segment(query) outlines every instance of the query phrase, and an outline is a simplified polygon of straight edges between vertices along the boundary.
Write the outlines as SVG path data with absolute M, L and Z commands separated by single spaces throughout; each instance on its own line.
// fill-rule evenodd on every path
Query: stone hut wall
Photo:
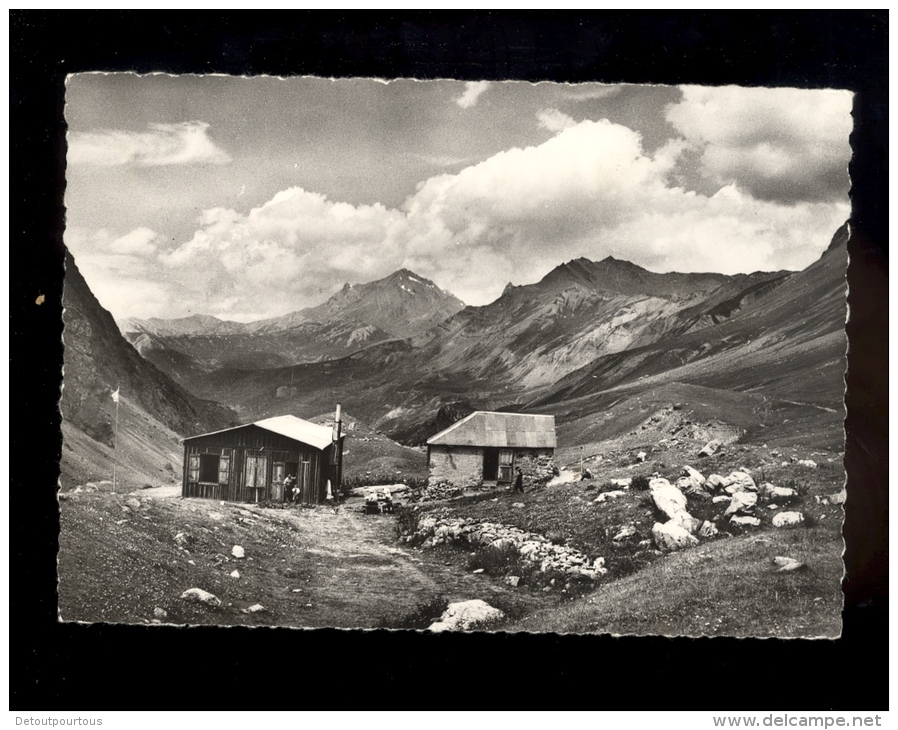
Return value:
M 429 484 L 449 483 L 457 487 L 479 486 L 483 484 L 483 450 L 478 447 L 467 447 L 459 446 L 451 447 L 434 445 L 429 448 Z
M 528 449 L 524 450 L 515 450 L 514 458 L 515 466 L 521 468 L 525 484 L 532 483 L 539 483 L 547 481 L 553 477 L 554 473 L 553 449 Z

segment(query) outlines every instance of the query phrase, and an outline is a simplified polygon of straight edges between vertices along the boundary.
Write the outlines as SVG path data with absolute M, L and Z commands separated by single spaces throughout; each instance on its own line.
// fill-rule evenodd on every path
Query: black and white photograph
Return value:
M 834 638 L 841 634 L 845 468 L 846 282 L 853 94 L 846 89 L 771 87 L 111 73 L 74 73 L 66 79 L 65 259 L 58 609 L 61 622 L 644 636 Z

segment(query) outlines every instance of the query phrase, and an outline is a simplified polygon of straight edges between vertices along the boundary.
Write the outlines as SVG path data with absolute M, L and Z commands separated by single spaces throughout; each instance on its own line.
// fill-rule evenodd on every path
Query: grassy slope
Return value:
M 839 581 L 842 572 L 841 543 L 838 532 L 827 527 L 764 531 L 716 541 L 660 559 L 643 570 L 603 586 L 594 593 L 556 609 L 543 610 L 516 623 L 510 630 L 564 633 L 602 632 L 611 634 L 761 637 L 832 637 L 840 634 L 841 591 Z M 809 565 L 805 570 L 779 574 L 771 560 L 776 556 L 791 556 Z
M 654 444 L 645 463 L 637 463 L 633 439 L 627 437 L 598 444 L 598 458 L 587 462 L 596 478 L 557 486 L 530 488 L 523 496 L 487 494 L 429 506 L 424 509 L 471 518 L 483 518 L 537 532 L 582 551 L 592 558 L 603 556 L 609 572 L 599 588 L 584 598 L 540 611 L 506 628 L 545 632 L 593 632 L 653 634 L 764 636 L 831 636 L 839 634 L 841 601 L 840 584 L 842 573 L 841 507 L 820 504 L 814 499 L 840 490 L 845 476 L 835 452 L 731 444 L 709 460 L 695 458 L 702 441 L 684 440 L 677 444 L 658 445 L 659 434 L 647 432 L 639 437 Z M 593 501 L 600 492 L 612 489 L 607 480 L 659 472 L 673 482 L 684 464 L 694 465 L 706 475 L 745 467 L 751 469 L 757 480 L 797 488 L 800 498 L 779 510 L 769 510 L 762 499 L 756 513 L 763 523 L 758 529 L 732 526 L 722 514 L 726 506 L 690 498 L 688 510 L 697 518 L 713 520 L 722 534 L 682 553 L 661 555 L 650 546 L 638 547 L 638 541 L 650 539 L 650 529 L 657 518 L 648 492 L 630 490 L 621 498 L 596 505 Z M 789 529 L 772 528 L 772 516 L 786 509 L 798 509 L 811 517 L 808 526 Z M 774 556 L 795 557 L 808 565 L 806 570 L 774 576 Z M 618 544 L 612 539 L 623 526 L 632 525 L 638 534 Z M 818 470 L 783 462 L 793 456 L 817 460 Z
M 117 481 L 123 490 L 137 489 L 149 485 L 156 486 L 180 482 L 183 457 L 178 435 L 132 403 L 122 396 L 119 413 Z M 62 421 L 63 444 L 60 481 L 63 489 L 71 489 L 90 481 L 113 480 L 114 449 L 91 438 L 72 424 Z
M 525 594 L 458 568 L 456 554 L 448 561 L 436 554 L 414 553 L 396 547 L 393 522 L 388 516 L 362 517 L 357 509 L 280 510 L 211 501 L 150 496 L 146 491 L 112 495 L 104 484 L 99 492 L 65 493 L 62 498 L 59 562 L 59 613 L 63 621 L 150 623 L 157 607 L 168 612 L 162 623 L 222 625 L 371 628 L 390 626 L 424 628 L 450 602 L 488 594 L 490 602 L 517 618 L 555 601 Z M 211 592 L 223 602 L 217 609 L 181 600 L 179 595 L 193 586 Z M 234 544 L 244 547 L 245 559 L 235 559 L 230 553 Z M 259 602 L 267 611 L 247 614 L 241 611 Z M 173 538 L 184 532 L 186 543 L 181 547 Z M 137 497 L 140 507 L 128 507 L 127 501 Z

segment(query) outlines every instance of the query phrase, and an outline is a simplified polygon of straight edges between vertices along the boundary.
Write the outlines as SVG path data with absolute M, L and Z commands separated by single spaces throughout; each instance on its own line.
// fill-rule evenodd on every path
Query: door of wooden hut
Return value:
M 317 485 L 313 483 L 310 454 L 301 454 L 297 475 L 302 503 L 311 504 L 317 503 Z
M 255 455 L 247 455 L 245 460 L 244 485 L 248 492 L 248 496 L 251 501 L 258 502 L 261 494 L 266 487 L 267 457 Z

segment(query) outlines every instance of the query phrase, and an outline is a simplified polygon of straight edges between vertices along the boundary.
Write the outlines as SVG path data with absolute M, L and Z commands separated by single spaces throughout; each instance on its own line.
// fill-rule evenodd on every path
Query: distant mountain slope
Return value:
M 606 408 L 608 402 L 620 399 L 625 392 L 647 391 L 666 383 L 681 382 L 720 390 L 756 393 L 767 397 L 771 408 L 776 402 L 803 406 L 815 414 L 818 422 L 827 421 L 838 434 L 844 414 L 842 406 L 847 341 L 845 335 L 846 305 L 847 227 L 842 227 L 820 259 L 806 269 L 788 276 L 779 286 L 752 299 L 732 317 L 717 324 L 644 346 L 604 356 L 565 377 L 531 405 L 548 411 L 575 410 L 580 416 Z
M 107 444 L 111 443 L 114 405 L 110 394 L 118 388 L 124 401 L 138 407 L 176 433 L 188 435 L 226 426 L 236 417 L 232 410 L 217 403 L 198 399 L 142 357 L 121 335 L 111 315 L 99 303 L 86 284 L 71 255 L 67 253 L 65 286 L 63 295 L 64 385 L 60 407 L 64 419 L 94 439 Z
M 153 319 L 128 319 L 119 323 L 123 333 L 144 357 L 182 383 L 198 374 L 222 368 L 264 369 L 338 358 L 378 342 L 415 335 L 435 326 L 463 308 L 463 303 L 428 280 L 403 269 L 383 279 L 353 286 L 347 284 L 323 304 L 279 317 L 250 323 L 229 322 L 201 314 L 175 320 Z
M 652 273 L 635 264 L 608 258 L 600 262 L 578 259 L 559 266 L 534 285 L 507 287 L 500 299 L 483 307 L 468 307 L 439 327 L 436 336 L 426 345 L 433 367 L 445 373 L 467 374 L 476 378 L 503 378 L 525 389 L 546 386 L 600 356 L 650 344 L 661 338 L 714 323 L 737 311 L 748 291 L 758 287 L 772 288 L 784 279 L 784 273 L 758 273 L 747 275 Z

